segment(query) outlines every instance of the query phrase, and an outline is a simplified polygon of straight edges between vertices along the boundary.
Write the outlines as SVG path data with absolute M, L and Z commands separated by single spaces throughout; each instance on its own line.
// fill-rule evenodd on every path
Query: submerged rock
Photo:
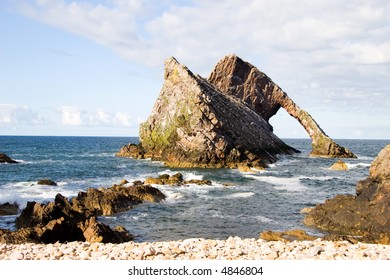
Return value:
M 18 163 L 18 162 L 14 160 L 7 155 L 3 153 L 0 153 L 0 163 Z
M 249 63 L 244 61 L 235 55 L 230 55 L 225 57 L 216 65 L 209 78 L 210 83 L 216 86 L 220 91 L 239 98 L 244 101 L 247 105 L 260 115 L 267 121 L 276 114 L 281 106 L 292 116 L 299 121 L 308 133 L 312 140 L 312 156 L 326 157 L 355 158 L 356 156 L 347 149 L 339 145 L 328 136 L 324 132 L 308 112 L 303 110 L 276 84 L 265 74 Z
M 39 185 L 57 186 L 57 183 L 54 181 L 50 179 L 45 178 L 45 179 L 38 180 L 37 183 Z
M 376 159 L 371 164 L 369 177 L 357 183 L 356 190 L 356 195 L 339 195 L 318 205 L 304 217 L 304 223 L 309 226 L 314 226 L 327 231 L 355 236 L 361 236 L 361 241 L 390 244 L 390 145 L 387 145 L 378 155 Z
M 165 63 L 164 83 L 159 96 L 147 121 L 140 125 L 140 145 L 129 145 L 117 155 L 131 156 L 137 158 L 150 158 L 163 161 L 169 166 L 180 167 L 227 167 L 236 168 L 241 165 L 248 165 L 252 167 L 265 167 L 270 163 L 276 162 L 278 154 L 291 154 L 297 151 L 284 143 L 272 132 L 272 127 L 262 117 L 236 98 L 223 93 L 210 84 L 206 79 L 194 74 L 186 67 L 173 58 L 168 58 Z

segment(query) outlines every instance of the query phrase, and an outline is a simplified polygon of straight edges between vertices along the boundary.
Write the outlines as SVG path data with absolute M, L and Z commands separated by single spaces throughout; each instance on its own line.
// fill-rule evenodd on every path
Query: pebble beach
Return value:
M 111 244 L 80 242 L 45 244 L 26 243 L 17 245 L 13 244 L 0 244 L 0 260 L 345 260 L 390 260 L 390 245 L 370 244 L 361 243 L 353 244 L 346 241 L 335 242 L 318 239 L 311 241 L 294 241 L 290 242 L 274 241 L 267 241 L 260 239 L 244 239 L 237 237 L 231 237 L 225 240 L 197 239 L 199 238 L 162 242 L 129 242 L 118 244 Z

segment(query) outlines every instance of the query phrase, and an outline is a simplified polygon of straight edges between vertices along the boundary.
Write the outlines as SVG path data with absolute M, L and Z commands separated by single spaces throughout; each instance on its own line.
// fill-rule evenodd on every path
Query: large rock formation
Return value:
M 352 152 L 334 142 L 320 127 L 307 111 L 303 110 L 276 84 L 265 74 L 249 63 L 244 61 L 235 55 L 230 55 L 225 57 L 216 65 L 208 80 L 217 87 L 220 91 L 239 98 L 244 101 L 247 105 L 260 115 L 267 121 L 276 114 L 281 106 L 292 116 L 297 119 L 308 133 L 312 140 L 312 156 L 329 157 L 352 158 L 356 157 Z
M 241 165 L 257 167 L 264 167 L 276 161 L 278 154 L 291 154 L 297 151 L 284 143 L 272 132 L 272 127 L 259 115 L 238 99 L 223 93 L 218 90 L 205 79 L 193 73 L 174 58 L 168 58 L 165 63 L 164 83 L 159 96 L 149 117 L 140 127 L 140 146 L 130 145 L 116 155 L 121 156 L 148 157 L 163 161 L 169 166 L 182 167 L 230 167 L 235 168 Z
M 328 200 L 323 204 L 318 205 L 305 216 L 304 221 L 306 225 L 317 227 L 321 229 L 333 232 L 357 236 L 361 236 L 364 241 L 390 244 L 390 145 L 387 145 L 372 163 L 370 169 L 370 174 L 368 178 L 357 183 L 356 190 L 356 195 L 340 195 Z

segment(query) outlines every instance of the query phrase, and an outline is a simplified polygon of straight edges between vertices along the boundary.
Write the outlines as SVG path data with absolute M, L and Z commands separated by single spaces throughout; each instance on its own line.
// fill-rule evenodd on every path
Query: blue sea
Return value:
M 129 181 L 142 180 L 165 173 L 170 174 L 181 172 L 186 179 L 210 179 L 213 185 L 163 186 L 156 185 L 168 198 L 162 203 L 144 203 L 129 211 L 99 218 L 103 222 L 111 226 L 122 225 L 136 236 L 136 241 L 164 241 L 198 237 L 202 238 L 225 239 L 231 236 L 239 236 L 243 238 L 257 238 L 260 232 L 266 230 L 286 230 L 299 228 L 320 236 L 321 232 L 303 225 L 300 209 L 321 203 L 337 194 L 354 194 L 356 182 L 368 176 L 370 163 L 390 140 L 339 140 L 335 141 L 356 153 L 359 159 L 346 159 L 349 171 L 333 171 L 329 168 L 337 159 L 311 158 L 309 154 L 311 147 L 311 139 L 282 139 L 302 152 L 291 156 L 281 156 L 279 160 L 265 171 L 253 174 L 227 169 L 175 169 L 164 166 L 161 162 L 115 157 L 115 153 L 125 144 L 138 142 L 138 138 L 114 137 L 76 137 L 0 136 L 0 150 L 21 164 L 0 164 L 0 204 L 7 202 L 17 202 L 23 209 L 28 201 L 47 202 L 53 200 L 56 194 L 60 193 L 69 198 L 88 188 L 108 187 L 125 179 Z M 15 229 L 14 224 L 15 216 L 2 216 L 0 220 L 0 228 Z M 37 181 L 43 178 L 49 178 L 57 182 L 59 186 L 47 186 L 37 185 Z

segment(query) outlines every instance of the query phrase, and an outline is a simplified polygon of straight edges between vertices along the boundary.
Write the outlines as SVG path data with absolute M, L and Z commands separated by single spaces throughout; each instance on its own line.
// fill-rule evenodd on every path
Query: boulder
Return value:
M 390 244 L 390 147 L 388 144 L 378 155 L 376 159 L 371 164 L 369 177 L 357 183 L 356 190 L 356 195 L 338 195 L 331 199 L 326 200 L 323 204 L 319 204 L 305 216 L 304 223 L 309 226 L 313 226 L 330 232 L 355 236 L 361 236 L 361 240 L 366 242 L 383 243 Z
M 244 61 L 235 55 L 228 55 L 223 58 L 215 67 L 208 79 L 216 88 L 225 93 L 243 100 L 249 107 L 260 115 L 267 121 L 276 114 L 280 107 L 282 107 L 303 126 L 308 133 L 312 140 L 312 156 L 344 158 L 355 158 L 356 156 L 347 149 L 339 145 L 328 136 L 324 132 L 310 114 L 299 107 L 286 93 L 265 74 L 249 63 Z
M 343 161 L 340 160 L 336 162 L 329 168 L 332 170 L 340 171 L 344 171 L 349 169 L 347 164 Z
M 117 156 L 131 156 L 137 158 L 150 158 L 163 161 L 169 166 L 176 167 L 191 167 L 214 168 L 223 167 L 236 168 L 241 165 L 249 165 L 255 167 L 265 167 L 277 160 L 279 154 L 291 154 L 297 151 L 280 140 L 272 131 L 272 127 L 258 114 L 237 98 L 224 94 L 202 77 L 194 74 L 186 67 L 173 58 L 169 58 L 165 62 L 164 82 L 159 96 L 148 119 L 140 125 L 140 145 L 129 145 L 121 150 Z
M 3 153 L 0 153 L 0 163 L 18 163 L 18 162 L 14 160 L 7 155 Z
M 41 179 L 37 181 L 37 184 L 40 185 L 57 186 L 57 183 L 54 181 L 50 179 L 44 178 L 46 179 Z
M 18 204 L 14 203 L 5 203 L 0 205 L 0 216 L 12 215 L 16 215 L 18 212 L 19 208 Z

